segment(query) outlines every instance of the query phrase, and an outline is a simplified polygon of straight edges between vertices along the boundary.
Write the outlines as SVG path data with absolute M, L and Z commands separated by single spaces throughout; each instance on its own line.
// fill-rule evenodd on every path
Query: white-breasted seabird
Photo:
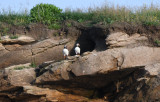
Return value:
M 63 50 L 64 58 L 65 59 L 67 59 L 69 54 L 69 52 L 66 45 L 65 45 Z
M 76 55 L 80 55 L 80 46 L 79 48 L 80 45 L 81 44 L 77 43 L 75 49 L 74 48 Z

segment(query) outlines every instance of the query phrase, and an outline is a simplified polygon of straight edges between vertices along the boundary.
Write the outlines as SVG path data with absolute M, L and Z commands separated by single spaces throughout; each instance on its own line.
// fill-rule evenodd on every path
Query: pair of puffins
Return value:
M 69 54 L 69 52 L 66 45 L 65 44 L 63 51 L 64 59 L 68 59 L 67 58 Z M 75 54 L 78 55 L 80 55 L 80 45 L 81 44 L 77 43 L 75 48 L 74 51 L 75 49 Z

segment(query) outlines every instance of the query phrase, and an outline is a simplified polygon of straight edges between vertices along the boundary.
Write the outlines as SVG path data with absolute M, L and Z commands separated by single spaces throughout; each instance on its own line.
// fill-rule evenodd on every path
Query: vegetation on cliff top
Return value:
M 47 25 L 51 28 L 56 28 L 56 26 L 58 30 L 60 24 L 65 20 L 74 20 L 80 22 L 91 21 L 95 23 L 102 22 L 105 24 L 110 24 L 116 22 L 121 22 L 136 23 L 144 25 L 159 25 L 160 23 L 160 10 L 157 6 L 153 5 L 152 5 L 148 7 L 144 5 L 144 6 L 138 9 L 130 9 L 126 7 L 112 6 L 105 5 L 105 6 L 93 8 L 88 8 L 87 12 L 80 9 L 74 10 L 74 11 L 69 9 L 63 12 L 62 13 L 62 9 L 59 8 L 54 5 L 50 4 L 38 4 L 30 10 L 30 12 L 29 14 L 26 10 L 24 13 L 15 13 L 10 11 L 8 12 L 1 12 L 0 17 L 0 23 L 3 22 L 13 25 L 26 25 L 30 23 L 36 22 L 40 22 Z

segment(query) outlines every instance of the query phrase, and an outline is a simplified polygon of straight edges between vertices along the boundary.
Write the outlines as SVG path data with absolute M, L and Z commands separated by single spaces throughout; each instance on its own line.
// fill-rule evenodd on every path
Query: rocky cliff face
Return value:
M 16 41 L 12 41 L 4 40 L 1 41 L 0 50 L 2 53 L 0 55 L 0 69 L 1 67 L 0 76 L 1 77 L 0 84 L 0 98 L 1 102 L 71 102 L 160 102 L 160 53 L 160 48 L 155 46 L 152 41 L 155 37 L 150 37 L 142 30 L 134 29 L 130 26 L 124 29 L 130 29 L 130 33 L 128 30 L 126 31 L 121 27 L 117 26 L 108 28 L 100 26 L 90 27 L 86 27 L 76 26 L 72 28 L 67 28 L 63 30 L 68 34 L 65 38 L 61 39 L 49 38 L 42 41 L 33 41 L 34 37 L 26 43 L 20 43 L 19 44 L 20 40 Z M 69 58 L 63 61 L 62 50 L 65 43 L 69 46 L 70 54 Z M 76 42 L 79 42 L 82 52 L 80 56 L 75 56 L 73 51 Z M 32 65 L 33 60 L 38 66 L 34 69 Z

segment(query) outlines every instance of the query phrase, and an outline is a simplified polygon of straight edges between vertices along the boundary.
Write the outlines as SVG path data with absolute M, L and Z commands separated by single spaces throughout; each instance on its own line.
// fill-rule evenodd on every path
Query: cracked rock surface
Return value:
M 14 44 L 12 45 L 4 45 L 3 47 L 2 43 L 0 48 L 3 50 L 0 50 L 1 54 L 0 55 L 0 68 L 3 68 L 12 65 L 23 64 L 27 63 L 31 63 L 33 62 L 37 64 L 37 65 L 49 60 L 54 60 L 52 59 L 58 60 L 63 58 L 63 55 L 60 53 L 58 52 L 61 52 L 65 44 L 69 41 L 68 39 L 58 40 L 51 39 L 47 39 L 33 44 L 25 45 Z

